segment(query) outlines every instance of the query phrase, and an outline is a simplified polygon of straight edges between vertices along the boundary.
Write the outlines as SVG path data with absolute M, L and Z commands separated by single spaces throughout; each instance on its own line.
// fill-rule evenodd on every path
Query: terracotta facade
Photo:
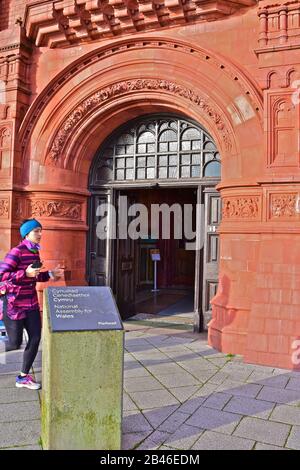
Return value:
M 221 154 L 222 176 L 219 188 L 223 204 L 223 216 L 220 228 L 220 246 L 219 289 L 213 300 L 213 317 L 209 327 L 209 343 L 224 352 L 243 354 L 246 361 L 286 368 L 300 368 L 295 359 L 297 341 L 300 337 L 300 158 L 299 134 L 300 128 L 300 2 L 240 0 L 229 1 L 193 0 L 82 0 L 36 1 L 4 0 L 0 7 L 0 221 L 1 228 L 0 259 L 18 240 L 18 225 L 23 218 L 33 216 L 41 219 L 46 233 L 42 256 L 49 268 L 62 261 L 68 266 L 66 283 L 75 285 L 85 281 L 88 192 L 88 179 L 91 163 L 102 141 L 120 125 L 141 115 L 164 112 L 181 114 L 197 121 L 211 134 Z

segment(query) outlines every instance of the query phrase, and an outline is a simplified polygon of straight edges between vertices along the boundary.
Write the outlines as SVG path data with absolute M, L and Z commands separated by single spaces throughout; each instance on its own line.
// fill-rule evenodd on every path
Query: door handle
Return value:
M 209 226 L 208 229 L 209 232 L 211 232 L 215 233 L 217 229 L 217 228 L 214 224 L 213 226 Z
M 96 257 L 96 252 L 90 252 L 91 259 L 95 259 Z

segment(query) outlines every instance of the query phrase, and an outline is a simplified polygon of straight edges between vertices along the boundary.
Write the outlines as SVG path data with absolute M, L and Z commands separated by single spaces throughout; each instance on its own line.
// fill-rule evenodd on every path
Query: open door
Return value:
M 118 227 L 122 227 L 121 232 L 123 231 L 124 238 L 119 237 L 116 241 L 116 282 L 115 291 L 117 294 L 117 301 L 120 312 L 123 318 L 127 318 L 135 313 L 135 294 L 136 288 L 135 251 L 137 247 L 136 241 L 128 237 L 128 231 L 125 229 L 133 218 L 128 216 L 128 209 L 134 202 L 133 196 L 128 192 L 126 193 L 127 201 L 125 208 L 124 198 L 121 202 L 122 194 L 120 190 L 116 195 Z
M 221 198 L 217 190 L 210 187 L 204 189 L 205 218 L 204 231 L 203 266 L 203 297 L 202 301 L 203 321 L 203 329 L 207 331 L 207 326 L 212 317 L 212 313 L 210 301 L 216 294 L 218 285 L 219 253 L 219 236 L 217 232 L 218 227 L 221 221 Z

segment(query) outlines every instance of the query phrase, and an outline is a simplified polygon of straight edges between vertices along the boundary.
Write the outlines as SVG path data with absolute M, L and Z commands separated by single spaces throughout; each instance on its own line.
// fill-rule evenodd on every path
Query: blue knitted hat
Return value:
M 20 226 L 20 233 L 22 238 L 26 238 L 24 237 L 29 234 L 33 229 L 38 228 L 42 228 L 42 225 L 35 219 L 31 219 L 26 221 Z

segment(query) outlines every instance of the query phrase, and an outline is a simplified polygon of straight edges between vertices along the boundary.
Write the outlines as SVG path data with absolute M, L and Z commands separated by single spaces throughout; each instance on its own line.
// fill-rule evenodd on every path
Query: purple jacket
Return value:
M 42 272 L 35 278 L 26 277 L 26 268 L 35 261 L 40 261 L 39 253 L 32 253 L 23 242 L 16 247 L 12 248 L 0 265 L 0 281 L 8 281 L 7 300 L 7 313 L 8 317 L 14 320 L 20 320 L 26 318 L 26 312 L 37 309 L 39 309 L 38 299 L 36 289 L 36 282 L 47 282 L 50 278 L 48 271 Z

